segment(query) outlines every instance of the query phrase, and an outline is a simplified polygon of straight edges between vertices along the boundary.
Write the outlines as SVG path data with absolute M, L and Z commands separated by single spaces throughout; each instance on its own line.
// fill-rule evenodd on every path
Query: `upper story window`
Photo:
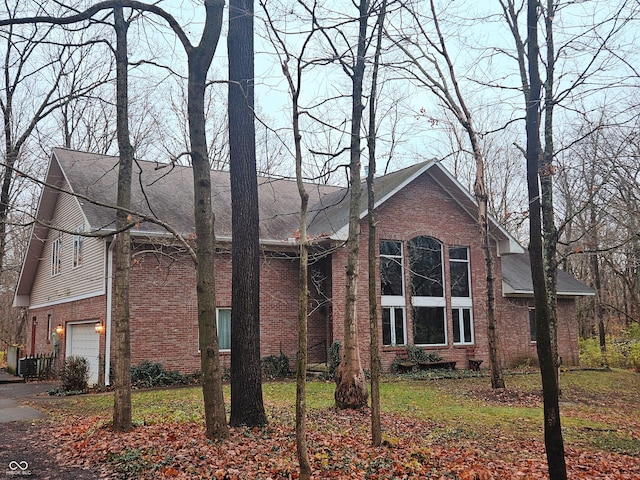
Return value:
M 83 260 L 83 235 L 76 234 L 73 238 L 73 268 L 76 268 L 82 266 Z M 83 231 L 83 227 L 79 227 L 75 229 L 77 233 L 81 233 Z
M 468 247 L 456 247 L 449 247 L 449 256 L 451 292 L 451 297 L 471 297 L 470 280 L 469 257 L 469 252 Z
M 403 260 L 402 241 L 381 240 L 379 245 L 380 251 L 381 296 L 401 296 L 404 294 L 403 281 Z
M 62 238 L 61 234 L 58 238 L 54 239 L 52 243 L 51 260 L 51 272 L 52 276 L 60 274 L 62 261 L 61 262 L 62 252 Z
M 425 297 L 444 297 L 443 278 L 442 246 L 440 242 L 433 238 L 424 236 L 420 236 L 409 240 L 408 247 L 410 262 L 410 266 L 411 290 L 412 296 Z

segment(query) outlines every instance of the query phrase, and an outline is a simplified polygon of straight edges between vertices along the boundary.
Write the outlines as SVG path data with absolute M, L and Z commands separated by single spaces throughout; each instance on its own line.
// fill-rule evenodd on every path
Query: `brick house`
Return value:
M 378 258 L 381 358 L 386 369 L 404 345 L 419 345 L 466 369 L 469 358 L 487 360 L 484 257 L 479 243 L 475 201 L 439 162 L 424 162 L 376 179 L 379 254 Z M 109 369 L 114 349 L 112 330 L 113 291 L 112 287 L 114 226 L 117 177 L 117 158 L 57 148 L 53 150 L 28 249 L 13 304 L 28 310 L 27 352 L 85 356 L 89 360 L 92 382 L 109 382 Z M 167 368 L 189 373 L 199 369 L 195 268 L 185 248 L 156 223 L 142 219 L 132 231 L 133 244 L 130 303 L 132 364 L 147 360 L 161 363 Z M 297 229 L 299 201 L 295 180 L 259 177 L 261 262 L 261 356 L 285 354 L 293 361 L 297 348 Z M 329 344 L 343 338 L 344 288 L 349 195 L 346 188 L 309 183 L 309 235 L 312 240 L 310 274 L 309 361 L 325 362 Z M 492 247 L 496 262 L 500 346 L 504 363 L 520 357 L 535 357 L 535 324 L 532 320 L 533 299 L 528 257 L 522 247 L 495 222 L 491 227 Z M 194 233 L 191 168 L 139 160 L 134 167 L 132 210 L 170 225 L 187 239 Z M 212 171 L 212 186 L 217 240 L 216 281 L 218 327 L 223 364 L 229 364 L 231 306 L 231 227 L 229 173 Z M 589 288 L 559 270 L 559 349 L 565 363 L 578 363 L 575 297 L 594 294 Z M 362 358 L 368 369 L 368 310 L 366 292 L 368 234 L 366 200 L 362 198 L 361 295 L 357 308 Z

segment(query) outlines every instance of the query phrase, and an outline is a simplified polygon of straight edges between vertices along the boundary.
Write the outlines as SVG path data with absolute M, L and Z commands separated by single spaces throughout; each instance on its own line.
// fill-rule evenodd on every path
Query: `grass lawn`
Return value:
M 376 449 L 369 446 L 369 412 L 338 412 L 333 409 L 333 383 L 308 382 L 309 448 L 315 478 L 516 478 L 545 478 L 540 381 L 539 373 L 506 376 L 507 390 L 494 392 L 487 377 L 448 379 L 388 377 L 381 386 L 384 446 Z M 53 417 L 51 447 L 76 464 L 103 464 L 106 471 L 119 473 L 122 478 L 287 478 L 296 476 L 294 423 L 295 382 L 266 382 L 262 391 L 271 426 L 263 430 L 233 429 L 231 439 L 221 444 L 204 440 L 200 386 L 135 392 L 133 396 L 134 432 L 116 435 L 108 429 L 113 399 L 111 394 L 89 395 L 42 401 Z M 561 412 L 568 466 L 572 478 L 640 478 L 640 375 L 629 371 L 569 371 L 561 373 Z

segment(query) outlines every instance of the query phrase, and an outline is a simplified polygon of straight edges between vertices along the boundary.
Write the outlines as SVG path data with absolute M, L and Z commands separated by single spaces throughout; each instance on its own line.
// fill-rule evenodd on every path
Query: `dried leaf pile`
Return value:
M 211 442 L 205 438 L 203 426 L 198 423 L 160 423 L 139 426 L 129 433 L 113 433 L 107 423 L 107 417 L 80 418 L 76 420 L 55 424 L 41 432 L 41 441 L 47 444 L 59 464 L 97 469 L 114 478 L 167 479 L 293 479 L 298 477 L 294 429 L 289 418 L 274 417 L 266 429 L 233 428 L 229 441 Z M 314 479 L 347 478 L 368 479 L 391 479 L 414 478 L 476 480 L 499 479 L 548 479 L 543 443 L 539 440 L 517 441 L 496 436 L 493 442 L 477 441 L 465 432 L 431 422 L 425 422 L 401 416 L 387 414 L 383 415 L 384 445 L 376 449 L 370 445 L 369 412 L 325 410 L 311 412 L 308 427 L 308 441 Z M 575 479 L 640 479 L 640 459 L 629 456 L 567 448 L 568 477 Z

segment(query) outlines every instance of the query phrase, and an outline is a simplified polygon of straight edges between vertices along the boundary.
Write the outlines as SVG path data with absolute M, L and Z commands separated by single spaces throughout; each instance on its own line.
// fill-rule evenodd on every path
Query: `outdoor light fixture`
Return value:
M 100 334 L 102 334 L 103 333 L 105 329 L 104 325 L 100 322 L 99 322 L 95 324 L 95 331 Z
M 64 329 L 62 325 L 63 324 L 58 324 L 55 330 L 58 335 L 62 335 Z

